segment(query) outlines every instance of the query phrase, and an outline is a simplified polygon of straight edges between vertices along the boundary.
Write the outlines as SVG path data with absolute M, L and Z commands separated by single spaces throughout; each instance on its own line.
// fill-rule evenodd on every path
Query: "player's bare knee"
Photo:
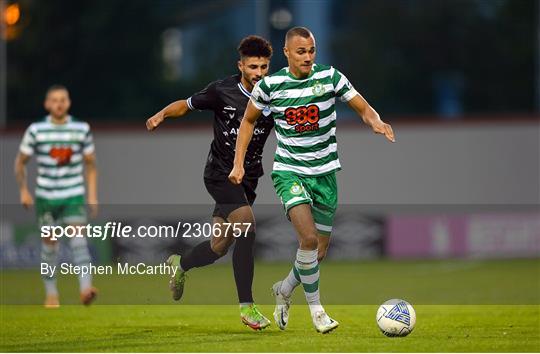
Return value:
M 251 232 L 255 232 L 255 223 L 250 223 L 248 222 L 245 226 L 241 228 L 242 230 L 242 236 L 246 236 L 247 234 Z
M 318 246 L 318 238 L 316 234 L 307 234 L 301 238 L 300 243 L 301 249 L 317 250 Z
M 244 224 L 245 222 L 245 232 L 255 232 L 256 230 L 256 223 L 254 219 L 249 219 L 243 222 Z
M 213 237 L 210 245 L 213 252 L 220 257 L 222 257 L 227 254 L 229 248 L 232 243 L 228 238 L 220 237 Z
M 255 232 L 255 219 L 251 207 L 247 206 L 244 206 L 237 209 L 230 213 L 226 221 L 233 224 L 235 230 L 240 230 L 244 235 L 248 232 Z
M 211 248 L 214 253 L 220 257 L 223 257 L 228 251 L 228 246 L 222 244 L 212 245 L 211 243 Z
M 235 222 L 231 222 L 231 224 L 230 231 L 233 236 L 238 237 L 247 235 L 248 232 L 255 232 L 255 221 L 247 221 Z

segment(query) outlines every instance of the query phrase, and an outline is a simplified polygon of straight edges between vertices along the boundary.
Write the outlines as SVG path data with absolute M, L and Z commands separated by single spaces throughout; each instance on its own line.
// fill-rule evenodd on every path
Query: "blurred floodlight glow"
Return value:
M 291 23 L 293 19 L 293 17 L 291 13 L 288 9 L 284 8 L 281 8 L 276 10 L 271 14 L 270 21 L 272 25 L 275 29 L 281 30 L 285 29 L 290 26 Z
M 176 28 L 170 28 L 163 32 L 162 37 L 162 41 L 163 45 L 162 50 L 162 57 L 165 65 L 164 70 L 165 78 L 172 81 L 177 80 L 181 77 L 181 62 L 183 54 L 182 41 L 182 32 Z
M 4 20 L 7 25 L 10 26 L 14 25 L 19 21 L 20 17 L 20 9 L 19 4 L 15 3 L 6 7 L 4 14 Z

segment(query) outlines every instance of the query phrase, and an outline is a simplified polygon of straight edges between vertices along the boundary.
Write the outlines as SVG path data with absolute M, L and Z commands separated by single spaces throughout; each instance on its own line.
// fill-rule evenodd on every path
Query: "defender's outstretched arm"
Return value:
M 173 102 L 151 117 L 146 121 L 146 126 L 149 131 L 151 131 L 155 129 L 163 122 L 165 118 L 176 117 L 180 117 L 185 115 L 191 111 L 187 103 L 187 100 L 180 100 Z

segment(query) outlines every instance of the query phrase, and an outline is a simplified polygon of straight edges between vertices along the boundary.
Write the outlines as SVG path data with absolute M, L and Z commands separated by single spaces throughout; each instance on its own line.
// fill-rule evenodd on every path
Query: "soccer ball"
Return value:
M 408 335 L 414 328 L 416 321 L 416 316 L 414 308 L 406 301 L 399 299 L 391 299 L 382 304 L 377 311 L 376 319 L 378 326 L 383 334 L 389 337 L 403 337 Z

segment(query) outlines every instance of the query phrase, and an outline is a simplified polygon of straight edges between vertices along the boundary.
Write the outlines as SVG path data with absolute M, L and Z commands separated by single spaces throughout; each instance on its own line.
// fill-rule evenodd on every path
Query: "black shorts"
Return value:
M 251 206 L 254 202 L 256 198 L 256 194 L 255 190 L 258 183 L 258 178 L 244 178 L 240 185 L 232 184 L 226 177 L 222 179 L 216 179 L 204 178 L 205 187 L 216 203 L 212 216 L 218 216 L 226 220 L 231 212 L 243 206 L 247 205 Z

